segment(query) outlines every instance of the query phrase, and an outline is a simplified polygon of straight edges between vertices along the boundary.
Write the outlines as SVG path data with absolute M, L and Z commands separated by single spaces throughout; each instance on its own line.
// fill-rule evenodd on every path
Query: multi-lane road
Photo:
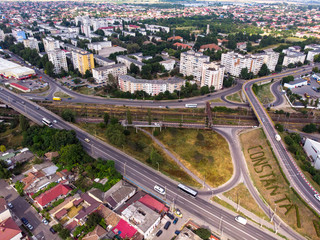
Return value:
M 181 192 L 177 188 L 177 182 L 176 182 L 148 167 L 138 161 L 107 144 L 99 140 L 94 138 L 87 133 L 64 121 L 59 117 L 47 110 L 43 108 L 36 109 L 36 104 L 23 98 L 23 97 L 3 88 L 0 92 L 0 100 L 11 106 L 17 111 L 27 116 L 35 122 L 40 124 L 43 117 L 53 120 L 57 120 L 56 125 L 54 122 L 54 127 L 60 129 L 74 130 L 87 151 L 96 157 L 114 160 L 117 169 L 128 178 L 147 191 L 153 188 L 157 184 L 167 187 L 166 201 L 170 204 L 174 201 L 176 205 L 183 206 L 185 210 L 202 219 L 217 229 L 220 229 L 224 234 L 236 239 L 276 239 L 277 237 L 267 230 L 260 228 L 249 223 L 244 226 L 235 222 L 234 218 L 234 214 L 225 211 L 203 199 L 201 197 L 193 198 Z M 89 138 L 90 144 L 83 140 Z M 155 194 L 152 190 L 150 194 Z

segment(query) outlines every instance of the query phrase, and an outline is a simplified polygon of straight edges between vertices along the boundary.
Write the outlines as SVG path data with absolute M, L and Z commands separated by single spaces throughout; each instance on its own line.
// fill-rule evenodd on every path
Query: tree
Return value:
M 245 79 L 249 79 L 249 77 L 248 68 L 246 67 L 247 68 L 242 68 L 240 75 L 240 78 Z
M 66 238 L 70 237 L 70 231 L 68 229 L 64 228 L 59 232 L 59 236 L 63 239 L 68 239 Z
M 51 77 L 55 76 L 54 75 L 54 70 L 53 72 L 54 68 L 54 65 L 49 61 L 47 62 L 46 63 L 44 69 L 44 73 L 50 76 Z
M 0 145 L 0 150 L 1 152 L 5 152 L 6 151 L 6 147 L 4 145 Z
M 118 124 L 109 124 L 106 130 L 106 136 L 110 143 L 115 145 L 119 147 L 121 147 L 125 142 L 125 136 L 123 132 L 124 130 L 122 126 Z
M 117 84 L 116 78 L 110 73 L 108 75 L 108 83 L 111 84 Z
M 247 44 L 246 48 L 247 52 L 251 52 L 253 50 L 252 43 L 249 41 Z
M 203 228 L 199 228 L 195 230 L 195 232 L 201 239 L 208 240 L 210 238 L 211 234 L 211 232 L 207 229 Z
M 132 43 L 134 44 L 129 44 L 127 45 L 127 49 L 128 53 L 136 53 L 139 49 L 140 51 L 140 46 L 136 43 Z
M 305 125 L 302 130 L 304 132 L 308 133 L 312 133 L 317 131 L 317 127 L 316 124 L 312 123 Z
M 260 77 L 265 76 L 270 74 L 270 71 L 267 65 L 264 63 L 261 67 L 261 68 L 258 74 Z
M 68 109 L 65 109 L 63 110 L 61 115 L 64 120 L 67 121 L 71 122 L 75 122 L 75 114 L 72 110 Z
M 28 121 L 24 115 L 20 115 L 19 118 L 20 127 L 21 131 L 26 131 L 29 127 L 30 126 Z
M 130 67 L 129 71 L 134 74 L 138 74 L 140 72 L 139 67 L 138 68 L 135 64 L 131 63 L 130 66 Z
M 15 184 L 15 187 L 20 196 L 23 196 L 24 194 L 24 183 L 23 183 L 19 181 L 18 180 Z
M 150 163 L 154 166 L 157 166 L 159 164 L 160 166 L 163 162 L 163 158 L 153 147 L 150 153 L 149 162 Z
M 90 228 L 88 229 L 94 228 L 99 224 L 102 218 L 100 214 L 99 216 L 99 213 L 95 212 L 89 215 L 87 220 L 86 223 L 86 225 Z
M 283 132 L 284 130 L 284 126 L 281 124 L 276 124 L 275 127 L 279 132 Z
M 320 62 L 320 54 L 318 54 L 314 56 L 314 62 Z
M 93 76 L 92 75 L 92 74 L 90 70 L 86 70 L 84 77 L 87 79 Z
M 107 126 L 110 118 L 110 117 L 108 113 L 104 113 L 104 118 L 103 116 L 104 120 L 104 122 Z
M 63 166 L 71 168 L 74 165 L 79 162 L 80 162 L 79 159 L 82 159 L 85 153 L 83 149 L 81 144 L 70 144 L 61 148 L 59 154 L 60 155 L 59 159 L 59 163 L 63 164 Z
M 209 87 L 208 86 L 205 86 L 201 87 L 200 91 L 201 95 L 204 95 L 209 93 L 210 91 L 209 92 Z
M 132 124 L 132 118 L 131 111 L 129 110 L 127 110 L 127 117 L 126 115 L 127 119 L 127 122 L 128 124 Z
M 230 77 L 224 79 L 223 84 L 223 86 L 227 88 L 232 86 L 234 82 L 234 78 L 232 76 L 228 76 Z
M 295 68 L 295 64 L 291 63 L 288 65 L 288 68 Z
M 152 121 L 151 111 L 152 110 L 148 109 L 148 124 L 151 125 Z

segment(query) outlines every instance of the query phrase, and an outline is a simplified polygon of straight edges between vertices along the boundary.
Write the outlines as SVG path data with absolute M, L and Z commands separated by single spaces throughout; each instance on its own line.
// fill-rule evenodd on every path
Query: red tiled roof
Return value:
M 11 217 L 5 220 L 0 223 L 0 239 L 3 240 L 9 240 L 13 238 L 21 232 L 20 228 L 18 226 Z
M 65 228 L 69 230 L 70 232 L 77 227 L 77 223 L 75 220 L 73 221 L 66 226 Z
M 57 218 L 58 220 L 62 219 L 60 218 L 67 214 L 67 210 L 65 209 L 63 209 L 61 210 L 57 213 L 55 214 L 55 218 Z
M 170 37 L 167 39 L 168 41 L 175 40 L 180 40 L 184 39 L 180 36 L 173 36 L 175 37 Z
M 140 26 L 134 25 L 129 25 L 130 28 L 140 28 Z
M 139 199 L 139 202 L 143 203 L 143 204 L 151 209 L 156 211 L 160 213 L 161 212 L 167 212 L 168 210 L 168 208 L 162 203 L 155 199 L 149 195 L 148 194 Z
M 211 44 L 202 45 L 200 48 L 201 49 L 210 49 L 211 50 L 212 49 L 217 50 L 221 50 L 221 48 L 217 45 L 213 43 Z
M 191 49 L 192 47 L 186 44 L 180 43 L 174 43 L 174 46 L 180 47 L 185 49 L 186 48 Z
M 44 206 L 54 200 L 61 195 L 65 195 L 69 193 L 72 189 L 68 185 L 64 185 L 60 183 L 51 189 L 45 192 L 36 198 L 34 199 L 42 206 Z
M 14 86 L 23 90 L 25 91 L 30 89 L 28 88 L 16 83 L 10 83 L 10 85 Z
M 121 238 L 125 239 L 126 238 L 132 238 L 135 234 L 138 231 L 128 223 L 122 219 L 121 219 L 117 225 L 112 231 L 116 234 L 119 234 Z M 120 235 L 119 233 L 120 231 Z
M 109 27 L 100 27 L 99 29 L 103 30 L 104 29 L 113 29 L 115 27 L 111 26 L 107 26 Z

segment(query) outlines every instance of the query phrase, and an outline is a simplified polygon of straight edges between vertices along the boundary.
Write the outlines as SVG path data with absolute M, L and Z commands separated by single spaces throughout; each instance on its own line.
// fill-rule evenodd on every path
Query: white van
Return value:
M 154 188 L 155 191 L 163 195 L 165 194 L 165 189 L 157 185 L 155 185 Z
M 247 223 L 247 219 L 239 215 L 240 216 L 235 217 L 235 220 L 243 225 L 246 225 Z

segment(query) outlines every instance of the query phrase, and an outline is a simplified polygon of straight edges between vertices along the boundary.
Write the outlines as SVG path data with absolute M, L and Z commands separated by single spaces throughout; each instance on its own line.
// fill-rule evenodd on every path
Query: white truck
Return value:
M 277 141 L 281 141 L 281 137 L 278 133 L 277 135 L 276 133 L 275 138 Z

